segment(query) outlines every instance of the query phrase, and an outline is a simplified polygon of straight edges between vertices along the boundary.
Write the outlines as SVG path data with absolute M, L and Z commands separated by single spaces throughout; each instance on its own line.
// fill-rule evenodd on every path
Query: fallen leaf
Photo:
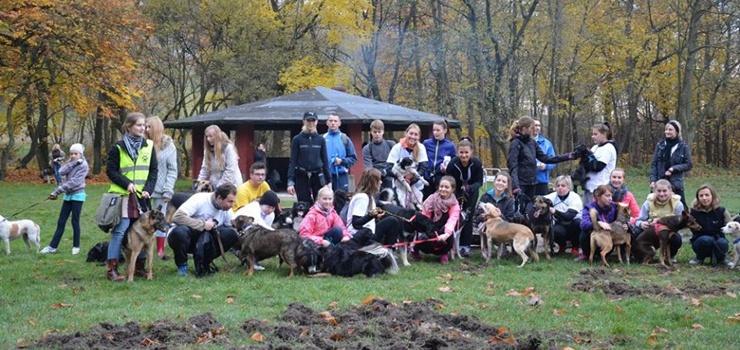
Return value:
M 338 333 L 335 333 L 330 336 L 330 339 L 334 341 L 341 341 L 345 339 L 346 338 L 345 336 Z
M 542 299 L 535 295 L 532 296 L 532 297 L 527 300 L 527 304 L 531 306 L 536 306 L 542 303 Z
M 200 295 L 196 295 L 198 294 L 190 296 L 195 299 L 200 299 L 203 297 Z
M 262 342 L 264 341 L 264 337 L 261 333 L 257 332 L 258 333 L 254 333 L 251 337 L 251 339 L 257 342 Z
M 655 331 L 664 333 L 668 333 L 669 332 L 668 329 L 661 327 L 655 327 Z
M 137 301 L 139 300 L 135 301 L 134 302 L 134 306 L 141 306 L 141 301 Z
M 413 303 L 413 301 L 411 300 L 404 300 L 401 302 L 405 305 Z
M 145 337 L 140 343 L 141 345 L 146 346 L 146 347 L 151 346 L 155 344 L 155 341 L 147 337 Z
M 553 309 L 553 315 L 558 316 L 566 314 L 568 312 L 564 309 Z
M 701 324 L 695 323 L 690 326 L 694 329 L 702 329 L 704 328 Z
M 74 304 L 58 303 L 56 303 L 52 305 L 52 308 L 56 309 L 63 308 L 69 308 L 74 306 Z
M 226 301 L 227 304 L 233 304 L 235 302 L 235 298 L 232 296 L 227 296 Z
M 309 329 L 307 326 L 306 329 L 305 327 L 301 333 L 300 332 L 299 338 L 302 338 L 309 335 Z
M 691 298 L 690 303 L 690 305 L 695 306 L 701 306 L 702 304 L 702 303 L 699 299 L 695 298 Z
M 38 325 L 37 324 L 34 319 L 29 319 L 28 322 L 30 325 L 34 326 Z
M 501 340 L 505 343 L 511 344 L 516 343 L 516 339 L 513 337 L 508 337 Z
M 617 305 L 615 307 L 615 311 L 621 313 L 625 312 L 624 311 L 624 310 L 621 306 Z
M 580 302 L 576 300 L 572 300 L 574 301 L 571 301 L 570 305 L 575 307 L 578 308 L 580 307 Z
M 729 292 L 726 292 L 726 295 L 734 299 L 738 298 L 737 297 L 736 293 L 731 292 L 727 291 Z
M 657 338 L 658 334 L 654 332 L 651 332 L 647 340 L 647 344 L 650 345 L 655 345 Z
M 328 307 L 331 309 L 336 309 L 338 307 L 338 303 L 335 301 L 328 303 Z
M 734 316 L 728 316 L 726 320 L 727 322 L 732 323 L 740 323 L 740 316 L 738 316 L 737 314 Z
M 378 300 L 383 300 L 379 297 L 374 295 L 367 295 L 361 302 L 361 304 L 366 305 L 370 304 L 375 301 Z
M 453 276 L 452 275 L 448 273 L 448 274 L 443 275 L 439 276 L 439 278 L 447 280 L 452 280 L 453 278 Z
M 452 288 L 451 288 L 448 286 L 442 286 L 444 287 L 440 287 L 437 289 L 441 292 L 446 293 L 452 292 Z
M 567 347 L 567 346 L 562 349 L 563 350 L 575 350 L 573 348 L 569 347 Z
M 502 335 L 508 333 L 508 329 L 504 327 L 499 327 L 497 330 L 497 335 Z

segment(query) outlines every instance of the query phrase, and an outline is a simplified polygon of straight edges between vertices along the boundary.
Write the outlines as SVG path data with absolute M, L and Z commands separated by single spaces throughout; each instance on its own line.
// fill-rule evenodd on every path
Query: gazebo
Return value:
M 236 132 L 235 145 L 240 156 L 239 165 L 242 173 L 246 174 L 254 159 L 254 130 L 290 130 L 292 136 L 300 132 L 304 112 L 313 111 L 319 116 L 319 132 L 326 132 L 325 122 L 329 114 L 336 114 L 341 118 L 342 124 L 340 129 L 349 136 L 353 143 L 358 157 L 358 163 L 349 170 L 354 179 L 358 179 L 363 169 L 361 152 L 362 148 L 362 132 L 367 131 L 372 120 L 378 119 L 384 122 L 387 131 L 404 130 L 411 122 L 420 125 L 422 129 L 422 138 L 430 134 L 431 126 L 435 121 L 442 119 L 446 120 L 450 128 L 460 128 L 460 120 L 452 119 L 350 94 L 324 87 L 317 87 L 305 91 L 256 102 L 231 107 L 196 116 L 164 122 L 167 128 L 192 129 L 192 176 L 197 178 L 203 158 L 203 143 L 198 141 L 203 139 L 205 127 L 213 124 L 217 125 L 227 134 L 232 131 Z M 280 173 L 284 177 L 288 166 L 277 162 L 276 168 Z

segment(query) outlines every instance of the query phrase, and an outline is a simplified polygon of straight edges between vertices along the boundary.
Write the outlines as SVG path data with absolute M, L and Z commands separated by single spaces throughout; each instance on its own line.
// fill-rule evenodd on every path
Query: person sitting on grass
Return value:
M 436 241 L 427 241 L 414 245 L 412 253 L 412 258 L 417 261 L 422 259 L 421 253 L 439 255 L 441 264 L 446 264 L 449 262 L 448 253 L 452 249 L 454 241 L 454 234 L 460 214 L 460 207 L 457 200 L 454 195 L 455 184 L 455 179 L 447 175 L 442 177 L 439 183 L 437 191 L 430 195 L 423 203 L 423 207 L 422 214 L 432 219 L 438 231 Z
M 719 206 L 719 198 L 714 188 L 708 184 L 704 184 L 697 190 L 695 198 L 692 203 L 692 207 L 690 213 L 701 226 L 701 230 L 696 231 L 692 230 L 693 236 L 691 239 L 692 248 L 696 255 L 696 257 L 690 260 L 688 264 L 695 265 L 700 265 L 708 257 L 718 265 L 732 268 L 734 265 L 726 256 L 729 244 L 725 235 L 722 231 L 721 228 L 732 220 L 729 212 L 723 207 Z
M 634 229 L 632 235 L 633 242 L 636 242 L 637 237 L 650 225 L 655 223 L 659 218 L 672 215 L 681 215 L 684 209 L 680 196 L 673 193 L 671 185 L 668 180 L 662 179 L 655 182 L 654 193 L 649 194 L 641 208 L 639 216 L 636 220 Z M 682 238 L 680 234 L 676 234 L 669 240 L 671 263 L 676 263 L 676 256 L 682 245 Z
M 324 186 L 318 192 L 318 199 L 305 216 L 300 225 L 299 229 L 299 233 L 301 237 L 309 239 L 321 246 L 326 247 L 343 242 L 349 241 L 351 237 L 340 217 L 333 207 L 333 202 L 334 192 L 330 187 Z
M 633 194 L 629 190 L 626 184 L 626 174 L 623 168 L 616 168 L 611 172 L 609 185 L 612 191 L 612 198 L 614 202 L 628 205 L 631 214 L 630 225 L 634 225 L 636 220 L 639 216 L 640 212 L 640 208 Z
M 572 181 L 569 175 L 561 175 L 556 178 L 555 183 L 556 191 L 544 196 L 554 204 L 550 209 L 553 219 L 552 234 L 553 240 L 559 247 L 559 252 L 565 252 L 567 241 L 571 241 L 571 254 L 578 257 L 580 242 L 579 240 L 581 219 L 580 214 L 583 209 L 581 197 L 576 193 L 572 191 Z
M 611 224 L 617 219 L 617 204 L 613 202 L 611 188 L 607 185 L 600 185 L 593 191 L 593 196 L 594 200 L 587 204 L 582 210 L 580 227 L 581 229 L 579 245 L 580 244 L 582 253 L 574 260 L 579 261 L 586 261 L 591 253 L 590 246 L 590 240 L 591 234 L 597 225 L 604 230 L 611 230 Z M 598 221 L 595 223 L 591 220 L 590 209 L 596 209 Z

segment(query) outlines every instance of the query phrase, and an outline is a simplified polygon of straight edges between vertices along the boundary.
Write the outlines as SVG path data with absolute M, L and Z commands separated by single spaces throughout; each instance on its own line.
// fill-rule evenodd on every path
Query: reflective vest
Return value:
M 149 175 L 149 169 L 152 156 L 153 144 L 152 140 L 146 140 L 146 146 L 140 148 L 136 161 L 132 160 L 128 153 L 120 145 L 116 145 L 119 151 L 119 161 L 120 171 L 122 175 L 133 182 L 137 191 L 137 197 L 140 197 L 140 192 L 142 192 Z M 124 195 L 128 195 L 128 190 L 114 183 L 110 187 L 108 193 L 118 193 Z

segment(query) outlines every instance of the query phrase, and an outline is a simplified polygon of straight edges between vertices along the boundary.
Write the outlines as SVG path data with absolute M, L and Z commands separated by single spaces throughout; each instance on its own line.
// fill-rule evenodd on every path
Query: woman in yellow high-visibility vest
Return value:
M 150 208 L 149 198 L 154 189 L 158 174 L 158 166 L 156 154 L 152 141 L 145 138 L 145 115 L 141 113 L 129 113 L 125 119 L 122 127 L 123 137 L 110 148 L 108 154 L 106 174 L 112 183 L 108 192 L 121 194 L 124 201 L 122 217 L 121 221 L 113 230 L 108 248 L 107 265 L 107 278 L 112 281 L 122 281 L 125 277 L 118 274 L 117 267 L 124 233 L 133 219 L 129 218 L 129 206 L 137 206 L 143 211 Z M 145 253 L 137 258 L 136 271 L 143 270 Z M 131 194 L 135 194 L 138 203 L 131 203 L 127 200 Z

